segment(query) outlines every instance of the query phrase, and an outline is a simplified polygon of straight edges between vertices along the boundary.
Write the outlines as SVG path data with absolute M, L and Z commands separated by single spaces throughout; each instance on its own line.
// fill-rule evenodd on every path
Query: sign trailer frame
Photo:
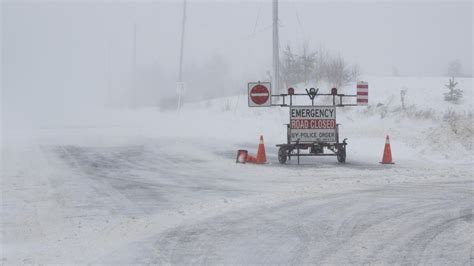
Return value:
M 359 95 L 339 94 L 336 88 L 332 88 L 330 93 L 319 93 L 319 89 L 312 88 L 306 89 L 306 93 L 295 93 L 293 88 L 289 88 L 287 93 L 277 94 L 271 94 L 269 102 L 261 107 L 275 106 L 284 107 L 289 107 L 290 121 L 288 124 L 284 124 L 287 128 L 287 143 L 277 144 L 278 149 L 278 159 L 281 164 L 284 164 L 293 157 L 297 157 L 297 163 L 300 164 L 300 157 L 309 156 L 336 156 L 338 163 L 346 163 L 346 155 L 347 137 L 340 141 L 339 134 L 339 125 L 336 121 L 336 107 L 357 106 L 363 106 L 367 105 L 367 100 L 363 103 L 359 103 L 358 98 L 356 100 L 359 104 L 344 103 L 344 99 L 357 97 Z M 308 109 L 304 114 L 298 114 L 305 117 L 299 121 L 299 125 L 292 124 L 292 109 Z M 331 138 L 322 139 L 314 138 L 312 139 L 302 134 L 294 134 L 297 132 L 311 132 L 311 136 L 320 136 L 334 132 Z M 308 97 L 312 104 L 302 105 L 293 104 L 295 98 Z M 332 104 L 323 105 L 315 103 L 316 98 L 332 98 Z M 249 107 L 257 107 L 254 105 L 250 105 L 250 92 L 252 85 L 264 84 L 256 81 L 248 83 L 249 99 Z M 335 110 L 329 117 L 324 117 L 318 109 Z M 368 82 L 363 83 L 367 91 L 364 96 L 368 99 Z M 308 150 L 308 152 L 301 153 L 302 150 Z M 326 119 L 332 121 L 317 121 Z M 324 152 L 327 149 L 328 153 Z

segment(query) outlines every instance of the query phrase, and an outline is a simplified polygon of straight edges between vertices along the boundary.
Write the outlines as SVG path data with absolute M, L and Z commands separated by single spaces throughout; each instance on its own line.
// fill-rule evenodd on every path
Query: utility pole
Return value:
M 272 86 L 272 90 L 271 94 L 279 94 L 280 85 L 279 72 L 279 46 L 278 25 L 278 0 L 273 0 L 273 72 L 272 79 L 273 77 Z
M 111 78 L 112 74 L 111 63 L 111 49 L 112 49 L 110 32 L 109 31 L 108 35 L 106 47 L 106 76 L 107 82 L 106 80 L 107 86 L 107 91 L 106 96 L 107 98 L 105 102 L 108 108 L 112 105 L 112 93 L 111 89 L 112 85 Z
M 184 45 L 185 30 L 186 16 L 186 7 L 187 1 L 183 0 L 183 10 L 182 21 L 181 42 L 180 52 L 179 65 L 179 70 L 177 88 L 178 100 L 178 104 L 177 108 L 179 113 L 179 111 L 181 106 L 181 98 L 185 88 L 184 86 L 182 70 L 183 68 Z
M 136 82 L 136 78 L 137 58 L 137 26 L 136 22 L 134 22 L 133 35 L 133 49 L 132 58 L 133 62 L 132 77 L 132 90 L 131 105 L 133 108 L 137 107 L 137 101 Z

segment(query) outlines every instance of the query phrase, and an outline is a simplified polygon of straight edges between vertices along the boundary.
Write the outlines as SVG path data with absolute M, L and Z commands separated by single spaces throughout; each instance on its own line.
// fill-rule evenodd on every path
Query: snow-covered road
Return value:
M 253 263 L 282 264 L 325 263 L 334 264 L 401 263 L 472 264 L 473 200 L 473 183 L 470 164 L 438 165 L 418 161 L 386 166 L 360 158 L 351 158 L 346 165 L 339 165 L 334 158 L 305 159 L 300 167 L 293 164 L 282 166 L 276 162 L 274 145 L 267 145 L 270 164 L 262 166 L 234 164 L 235 147 L 255 146 L 244 143 L 235 143 L 229 147 L 204 138 L 132 138 L 119 145 L 77 145 L 49 143 L 12 150 L 6 159 L 6 174 L 3 180 L 3 263 L 30 262 L 46 263 L 57 262 L 198 263 Z
M 218 264 L 256 264 L 368 264 L 379 263 L 402 264 L 435 264 L 468 265 L 474 262 L 471 254 L 472 242 L 472 181 L 453 182 L 410 185 L 393 185 L 357 191 L 287 200 L 253 208 L 246 208 L 216 216 L 199 223 L 179 226 L 153 237 L 150 243 L 153 247 L 152 252 L 137 260 L 141 262 Z

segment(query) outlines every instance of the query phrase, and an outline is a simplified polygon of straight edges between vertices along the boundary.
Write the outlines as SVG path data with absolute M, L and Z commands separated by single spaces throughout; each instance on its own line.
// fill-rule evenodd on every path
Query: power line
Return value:
M 304 37 L 306 37 L 306 34 L 300 18 L 298 10 L 294 1 L 292 2 L 293 6 L 293 7 L 295 11 L 295 15 L 297 19 L 298 24 L 301 32 Z
M 261 9 L 261 5 L 259 5 L 257 13 L 257 15 L 254 27 L 253 34 L 251 35 L 255 36 L 256 30 L 258 23 L 259 18 Z

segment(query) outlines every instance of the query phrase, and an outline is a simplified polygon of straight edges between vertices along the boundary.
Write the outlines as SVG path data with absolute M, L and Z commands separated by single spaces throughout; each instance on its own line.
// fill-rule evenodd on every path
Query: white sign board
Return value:
M 271 106 L 271 83 L 269 82 L 252 82 L 248 83 L 248 106 L 251 107 L 266 107 Z
M 301 141 L 302 142 L 336 142 L 336 108 L 333 106 L 309 106 L 305 107 L 301 106 L 294 106 L 290 108 L 290 132 L 291 142 Z

